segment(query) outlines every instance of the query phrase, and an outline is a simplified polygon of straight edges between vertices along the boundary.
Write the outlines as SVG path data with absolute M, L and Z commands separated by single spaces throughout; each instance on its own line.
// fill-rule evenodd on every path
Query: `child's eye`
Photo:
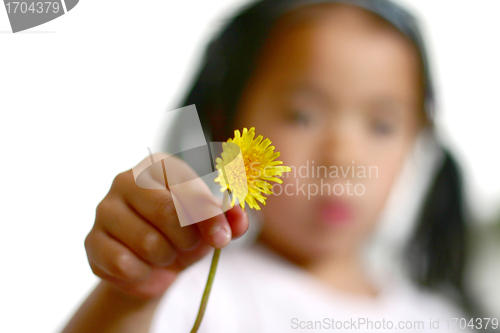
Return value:
M 382 120 L 376 120 L 372 122 L 371 127 L 372 132 L 376 135 L 383 136 L 388 136 L 392 134 L 395 130 L 395 126 L 391 122 Z
M 312 120 L 312 117 L 310 113 L 300 110 L 292 110 L 287 113 L 287 119 L 290 123 L 300 125 L 306 126 L 310 124 Z

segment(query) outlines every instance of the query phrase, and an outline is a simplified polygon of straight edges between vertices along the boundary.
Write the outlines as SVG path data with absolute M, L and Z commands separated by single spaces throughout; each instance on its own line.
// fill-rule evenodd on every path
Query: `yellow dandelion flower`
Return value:
M 235 130 L 235 137 L 222 144 L 223 151 L 220 158 L 215 160 L 219 174 L 215 181 L 221 185 L 221 193 L 229 189 L 233 195 L 231 206 L 238 200 L 242 208 L 245 208 L 245 202 L 252 208 L 260 211 L 260 207 L 257 201 L 265 205 L 266 203 L 266 197 L 262 194 L 272 194 L 272 185 L 268 181 L 273 181 L 281 184 L 282 180 L 276 177 L 282 176 L 283 172 L 289 172 L 292 168 L 285 166 L 281 166 L 282 161 L 275 161 L 276 158 L 280 156 L 280 152 L 274 152 L 275 146 L 270 146 L 271 142 L 267 137 L 264 141 L 262 134 L 255 138 L 255 128 L 253 127 L 248 130 L 244 127 L 242 135 L 239 130 Z M 241 150 L 243 163 L 240 159 L 235 159 L 238 155 Z M 239 151 L 234 144 L 238 145 Z

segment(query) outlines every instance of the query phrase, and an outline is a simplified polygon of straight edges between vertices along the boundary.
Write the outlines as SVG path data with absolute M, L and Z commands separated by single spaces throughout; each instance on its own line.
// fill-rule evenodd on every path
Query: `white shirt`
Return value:
M 198 333 L 243 333 L 318 332 L 384 332 L 388 331 L 401 332 L 467 332 L 458 328 L 452 329 L 453 319 L 463 317 L 457 310 L 443 299 L 430 293 L 421 291 L 402 281 L 388 281 L 381 287 L 378 297 L 371 298 L 343 293 L 333 289 L 274 253 L 261 246 L 256 245 L 251 247 L 235 248 L 227 247 L 222 250 L 214 282 L 205 315 Z M 190 332 L 195 319 L 210 267 L 211 254 L 182 272 L 169 289 L 160 303 L 154 316 L 150 333 L 178 333 Z

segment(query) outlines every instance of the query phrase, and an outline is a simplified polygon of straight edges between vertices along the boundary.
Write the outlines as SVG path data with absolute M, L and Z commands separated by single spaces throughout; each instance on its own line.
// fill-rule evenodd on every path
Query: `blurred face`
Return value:
M 274 187 L 275 195 L 270 196 L 262 211 L 264 222 L 261 240 L 283 254 L 297 261 L 306 261 L 324 256 L 350 254 L 356 252 L 377 221 L 395 178 L 399 172 L 421 124 L 422 97 L 417 53 L 412 46 L 400 33 L 361 9 L 343 5 L 329 5 L 308 10 L 308 15 L 282 20 L 275 29 L 263 52 L 258 68 L 246 89 L 238 111 L 237 128 L 256 126 L 256 133 L 271 139 L 285 165 L 292 167 L 292 171 L 282 177 L 284 183 Z

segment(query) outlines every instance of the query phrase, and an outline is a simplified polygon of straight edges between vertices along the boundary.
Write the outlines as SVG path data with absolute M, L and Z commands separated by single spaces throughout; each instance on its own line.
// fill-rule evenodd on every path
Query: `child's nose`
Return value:
M 327 166 L 350 166 L 362 163 L 363 155 L 364 157 L 363 149 L 362 138 L 356 126 L 348 120 L 338 120 L 327 126 L 324 126 L 324 133 L 322 136 L 322 143 L 320 146 L 320 151 L 322 163 Z

